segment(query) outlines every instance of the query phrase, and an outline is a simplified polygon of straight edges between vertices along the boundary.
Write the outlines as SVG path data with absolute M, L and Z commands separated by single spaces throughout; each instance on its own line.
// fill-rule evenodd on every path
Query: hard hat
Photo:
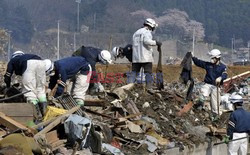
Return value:
M 236 103 L 239 104 L 243 104 L 243 100 L 242 96 L 241 96 L 237 94 L 233 95 L 229 98 L 229 99 L 231 103 L 236 104 Z
M 21 51 L 17 51 L 13 53 L 11 57 L 12 58 L 17 57 L 15 56 L 23 55 L 25 53 Z
M 156 24 L 155 20 L 151 19 L 152 18 L 147 18 L 144 23 L 144 25 L 147 25 L 154 29 L 154 28 L 158 27 L 158 24 Z
M 50 75 L 50 74 L 53 70 L 54 69 L 54 65 L 52 61 L 48 59 L 46 59 L 44 60 L 46 67 L 46 74 L 49 75 Z
M 119 47 L 114 47 L 112 50 L 112 55 L 115 57 L 113 58 L 117 58 L 119 54 Z
M 102 50 L 99 55 L 99 58 L 103 64 L 111 64 L 112 63 L 111 56 L 110 52 L 106 50 Z
M 220 58 L 221 57 L 221 53 L 220 50 L 216 49 L 211 50 L 208 54 L 210 55 L 210 58 Z

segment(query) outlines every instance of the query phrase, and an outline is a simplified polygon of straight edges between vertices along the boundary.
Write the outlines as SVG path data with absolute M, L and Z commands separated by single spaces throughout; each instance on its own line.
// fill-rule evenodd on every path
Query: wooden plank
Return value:
M 30 132 L 31 132 L 30 129 L 29 129 L 23 125 L 18 122 L 17 122 L 11 118 L 5 115 L 4 113 L 0 112 L 0 124 L 8 128 L 12 131 L 14 131 L 18 129 L 21 129 L 26 130 Z
M 43 135 L 48 132 L 60 123 L 66 119 L 69 115 L 74 113 L 75 112 L 80 109 L 80 106 L 79 105 L 69 110 L 64 114 L 57 117 L 56 118 L 53 122 L 52 122 L 46 127 L 35 135 L 34 138 L 37 139 L 42 135 Z
M 33 108 L 31 104 L 27 103 L 0 103 L 0 112 L 2 112 L 6 115 L 10 117 L 12 116 L 16 116 L 18 117 L 23 116 L 27 117 L 28 116 L 32 116 L 33 118 Z
M 54 130 L 45 134 L 47 142 L 50 144 L 51 144 L 59 140 L 57 132 L 57 130 Z
M 16 121 L 23 124 L 26 124 L 26 122 L 34 120 L 33 119 L 33 108 L 31 104 L 27 103 L 0 103 L 0 112 L 3 112 L 6 116 L 10 117 Z

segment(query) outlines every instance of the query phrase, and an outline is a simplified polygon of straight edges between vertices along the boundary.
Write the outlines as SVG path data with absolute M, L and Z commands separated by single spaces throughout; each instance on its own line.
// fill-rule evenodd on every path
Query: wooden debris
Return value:
M 184 106 L 177 114 L 177 116 L 182 116 L 183 114 L 188 112 L 189 110 L 190 112 L 191 107 L 192 109 L 193 103 L 192 101 L 189 101 L 188 104 L 184 105 Z
M 126 90 L 130 90 L 134 87 L 134 83 L 130 83 L 130 84 L 125 85 L 121 87 L 117 88 L 112 91 L 112 93 L 116 94 L 119 98 L 119 99 L 123 100 L 127 98 L 128 94 L 124 91 Z
M 0 112 L 2 112 L 7 116 L 13 119 L 18 122 L 25 124 L 29 121 L 32 121 L 33 119 L 33 108 L 31 104 L 27 103 L 0 103 Z
M 11 130 L 9 131 L 14 131 L 18 129 L 27 130 L 25 131 L 31 132 L 31 131 L 30 129 L 23 125 L 18 122 L 17 122 L 11 118 L 5 115 L 4 113 L 0 112 L 0 124 L 8 128 L 9 129 Z
M 72 114 L 81 108 L 79 107 L 81 106 L 77 106 L 73 108 L 68 111 L 64 114 L 60 116 L 59 116 L 52 122 L 46 127 L 35 135 L 34 138 L 39 137 L 39 135 L 40 135 L 44 134 L 48 132 L 60 123 L 65 120 L 68 116 L 68 115 Z

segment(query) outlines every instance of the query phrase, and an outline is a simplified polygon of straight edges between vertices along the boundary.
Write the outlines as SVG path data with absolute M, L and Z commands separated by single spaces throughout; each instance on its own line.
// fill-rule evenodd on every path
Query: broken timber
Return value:
M 18 122 L 17 122 L 11 118 L 5 115 L 4 113 L 0 112 L 0 124 L 8 128 L 12 132 L 19 129 L 29 131 L 27 132 L 31 132 L 31 130 Z
M 233 87 L 234 84 L 239 84 L 242 80 L 247 78 L 250 77 L 250 71 L 246 71 L 246 72 L 239 74 L 230 78 L 228 78 L 225 80 L 223 82 L 224 89 L 225 93 L 229 92 Z

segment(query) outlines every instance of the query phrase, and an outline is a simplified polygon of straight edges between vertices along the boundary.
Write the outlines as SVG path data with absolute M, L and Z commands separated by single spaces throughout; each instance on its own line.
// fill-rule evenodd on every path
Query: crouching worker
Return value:
M 229 155 L 236 155 L 238 154 L 243 155 L 247 155 L 248 141 L 248 134 L 250 131 L 250 113 L 244 110 L 242 106 L 243 104 L 243 98 L 239 95 L 232 95 L 230 99 L 230 102 L 234 105 L 235 111 L 231 113 L 228 123 L 227 134 L 227 136 L 225 136 L 224 141 L 225 143 L 229 143 L 228 147 L 228 151 Z M 229 140 L 232 140 L 230 143 Z
M 52 66 L 52 62 L 48 59 L 42 60 L 39 56 L 32 54 L 25 54 L 21 51 L 17 51 L 12 54 L 11 60 L 8 62 L 6 74 L 4 76 L 4 80 L 6 84 L 7 88 L 9 88 L 11 84 L 11 77 L 14 72 L 17 75 L 22 76 L 22 92 L 30 91 L 24 94 L 24 95 L 26 99 L 28 102 L 33 104 L 36 110 L 36 115 L 37 119 L 41 119 L 43 113 L 44 116 L 47 108 L 47 101 L 45 89 L 46 83 L 46 73 L 47 73 L 53 69 Z
M 80 48 L 71 55 L 74 56 L 80 56 L 86 59 L 87 62 L 91 65 L 92 69 L 91 82 L 89 87 L 91 95 L 92 94 L 96 92 L 104 92 L 104 86 L 100 83 L 100 79 L 98 79 L 98 76 L 96 72 L 96 63 L 98 63 L 98 62 L 103 65 L 111 64 L 112 63 L 111 56 L 110 52 L 106 50 L 101 49 L 89 46 L 81 46 L 81 48 Z
M 80 105 L 84 105 L 84 101 L 86 92 L 88 90 L 90 77 L 92 72 L 90 64 L 82 57 L 77 56 L 75 57 L 70 57 L 58 60 L 54 62 L 54 75 L 50 77 L 49 89 L 50 87 L 51 91 L 56 85 L 57 83 L 57 89 L 54 97 L 57 97 L 63 94 L 66 87 L 66 82 L 67 80 L 71 80 L 73 81 L 72 94 L 71 94 L 79 106 Z

